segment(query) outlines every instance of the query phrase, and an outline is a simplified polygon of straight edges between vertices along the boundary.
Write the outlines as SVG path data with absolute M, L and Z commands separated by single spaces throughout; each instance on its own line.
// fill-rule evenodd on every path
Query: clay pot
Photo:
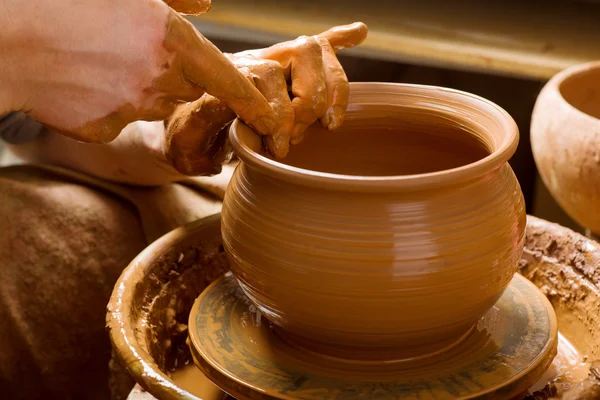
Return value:
M 557 74 L 545 85 L 538 98 L 534 108 L 531 125 L 531 141 L 534 158 L 542 180 L 558 203 L 572 219 L 584 227 L 588 228 L 596 234 L 600 233 L 600 166 L 600 62 L 594 62 L 569 68 Z
M 523 247 L 525 221 L 524 201 L 516 177 L 507 162 L 518 145 L 518 130 L 512 118 L 497 105 L 473 95 L 448 89 L 408 84 L 353 83 L 346 122 L 337 133 L 328 132 L 316 124 L 309 129 L 302 144 L 295 146 L 282 164 L 260 154 L 261 140 L 239 120 L 231 126 L 230 139 L 241 162 L 228 188 L 222 212 L 222 234 L 231 269 L 250 300 L 256 304 L 266 317 L 300 345 L 335 356 L 363 358 L 412 357 L 441 350 L 459 340 L 498 299 L 516 271 Z

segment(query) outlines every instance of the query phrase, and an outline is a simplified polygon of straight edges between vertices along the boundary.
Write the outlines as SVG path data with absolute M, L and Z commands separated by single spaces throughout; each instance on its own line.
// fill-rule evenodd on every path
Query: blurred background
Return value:
M 475 93 L 496 103 L 508 111 L 517 122 L 521 133 L 519 149 L 510 162 L 520 181 L 529 213 L 582 232 L 580 228 L 563 213 L 547 192 L 538 176 L 532 156 L 529 135 L 530 117 L 537 95 L 547 80 L 560 70 L 573 65 L 600 59 L 600 0 L 525 1 L 397 0 L 213 0 L 213 9 L 202 17 L 189 17 L 200 31 L 226 53 L 265 46 L 302 35 L 316 34 L 332 26 L 357 21 L 364 21 L 370 28 L 369 38 L 361 47 L 346 52 L 340 57 L 350 81 L 376 81 L 416 83 L 443 86 Z M 0 145 L 0 166 L 16 162 Z

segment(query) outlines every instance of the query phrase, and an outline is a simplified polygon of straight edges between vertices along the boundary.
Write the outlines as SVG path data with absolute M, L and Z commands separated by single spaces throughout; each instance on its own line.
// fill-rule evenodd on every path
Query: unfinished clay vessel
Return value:
M 538 97 L 533 113 L 531 125 L 531 141 L 534 158 L 540 174 L 545 184 L 555 199 L 570 217 L 596 234 L 600 234 L 600 62 L 594 62 L 569 68 L 557 74 L 545 86 Z
M 495 104 L 474 95 L 448 89 L 407 84 L 353 83 L 346 122 L 335 134 L 315 125 L 309 129 L 302 144 L 294 147 L 284 162 L 277 162 L 261 154 L 261 139 L 239 120 L 232 125 L 230 139 L 241 162 L 229 186 L 222 211 L 222 235 L 232 271 L 247 296 L 263 314 L 297 344 L 333 356 L 364 359 L 416 357 L 437 352 L 459 341 L 495 303 L 514 276 L 523 247 L 525 220 L 524 200 L 516 177 L 507 162 L 518 145 L 518 130 L 512 118 Z

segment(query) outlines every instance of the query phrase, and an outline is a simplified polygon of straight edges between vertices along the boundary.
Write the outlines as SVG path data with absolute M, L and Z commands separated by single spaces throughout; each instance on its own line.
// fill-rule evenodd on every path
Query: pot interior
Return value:
M 448 111 L 434 112 L 414 107 L 374 104 L 361 104 L 349 108 L 345 122 L 336 132 L 329 132 L 317 122 L 308 129 L 302 142 L 292 147 L 287 157 L 280 162 L 290 166 L 319 172 L 343 175 L 364 176 L 391 176 L 412 175 L 437 172 L 461 167 L 478 161 L 490 155 L 490 150 L 475 132 L 479 129 L 475 124 L 459 118 Z
M 559 86 L 560 92 L 565 101 L 580 111 L 595 118 L 600 119 L 600 65 L 595 68 L 592 68 L 578 72 L 566 78 Z

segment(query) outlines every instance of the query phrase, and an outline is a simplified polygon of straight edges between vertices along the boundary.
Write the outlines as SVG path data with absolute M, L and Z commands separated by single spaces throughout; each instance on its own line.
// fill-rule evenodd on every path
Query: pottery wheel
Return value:
M 239 399 L 308 399 L 312 400 L 345 399 L 454 399 L 480 398 L 509 399 L 525 392 L 550 365 L 556 353 L 557 339 L 557 323 L 553 308 L 538 288 L 520 275 L 516 275 L 502 297 L 463 340 L 445 352 L 424 358 L 381 362 L 344 360 L 323 356 L 295 346 L 276 328 L 266 320 L 248 300 L 231 274 L 227 274 L 209 286 L 198 298 L 190 314 L 189 326 L 191 346 L 196 365 L 214 382 L 226 392 Z

